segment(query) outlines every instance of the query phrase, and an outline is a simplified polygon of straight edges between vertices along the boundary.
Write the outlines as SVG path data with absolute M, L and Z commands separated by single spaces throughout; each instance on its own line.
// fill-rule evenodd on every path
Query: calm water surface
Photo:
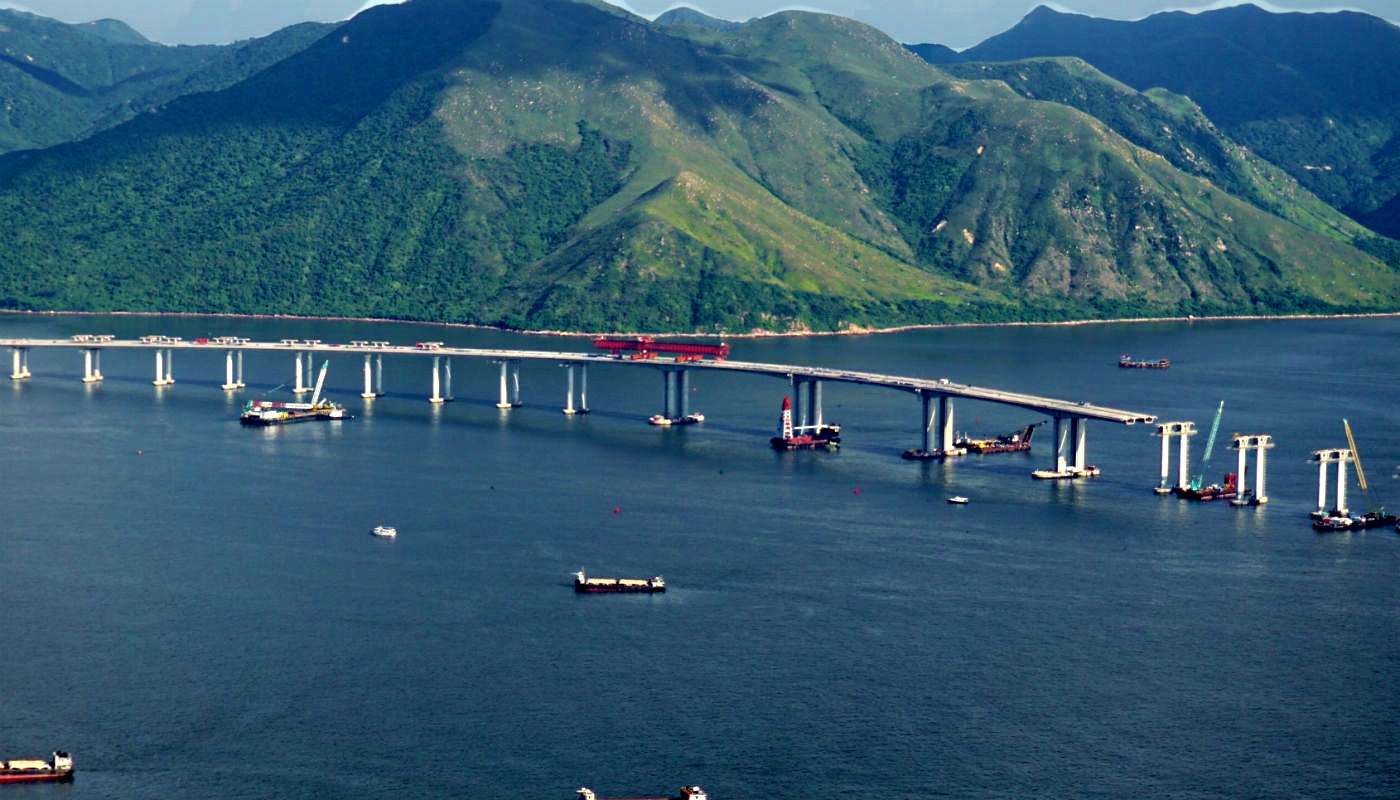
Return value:
M 5 521 L 0 569 L 0 759 L 71 749 L 80 769 L 73 785 L 6 788 L 17 798 L 568 798 L 583 784 L 606 796 L 663 795 L 697 782 L 717 800 L 776 798 L 1393 798 L 1400 795 L 1400 541 L 1394 530 L 1319 536 L 1307 524 L 1318 490 L 1311 450 L 1346 446 L 1341 419 L 1351 420 L 1376 505 L 1400 506 L 1400 319 L 940 330 L 864 337 L 734 341 L 734 358 L 935 377 L 1127 408 L 1208 427 L 1217 403 L 1226 407 L 1211 474 L 1234 468 L 1225 433 L 1271 433 L 1267 507 L 1242 509 L 1154 496 L 1160 448 L 1149 427 L 1089 426 L 1089 454 L 1105 475 L 1073 484 L 1031 481 L 1029 471 L 1051 463 L 1049 434 L 1031 452 L 911 464 L 897 454 L 920 443 L 919 399 L 899 392 L 826 384 L 826 416 L 844 426 L 841 452 L 773 453 L 766 445 L 787 385 L 771 378 L 694 374 L 691 406 L 708 420 L 689 429 L 657 430 L 643 421 L 661 408 L 662 380 L 652 368 L 597 367 L 589 373 L 590 416 L 564 417 L 564 372 L 551 363 L 523 365 L 523 409 L 497 411 L 495 366 L 455 362 L 455 403 L 429 406 L 430 375 L 421 359 L 387 359 L 384 398 L 361 401 L 359 357 L 332 357 L 328 393 L 354 410 L 356 420 L 258 431 L 236 423 L 244 399 L 288 395 L 293 363 L 287 354 L 249 354 L 244 392 L 223 393 L 223 352 L 175 353 L 175 386 L 155 389 L 150 353 L 104 352 L 102 385 L 84 386 L 77 352 L 33 350 L 33 379 L 0 387 L 0 493 Z M 25 316 L 0 318 L 0 337 L 92 333 L 244 336 L 585 350 L 588 341 L 390 324 Z M 599 575 L 667 577 L 665 596 L 575 597 L 568 582 L 580 565 Z M 992 435 L 1036 421 L 1027 411 L 960 401 L 957 428 Z M 1174 360 L 1167 372 L 1116 369 L 1119 353 Z M 367 535 L 380 522 L 399 527 L 396 542 Z M 1353 480 L 1350 507 L 1369 503 Z

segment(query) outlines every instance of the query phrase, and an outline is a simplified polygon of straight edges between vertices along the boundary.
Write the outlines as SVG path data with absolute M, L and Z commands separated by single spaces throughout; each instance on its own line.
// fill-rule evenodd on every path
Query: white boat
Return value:
M 960 496 L 952 496 L 947 499 L 947 502 L 951 504 L 966 504 L 970 501 L 967 497 L 958 495 Z
M 373 528 L 371 532 L 373 536 L 384 538 L 395 538 L 397 534 L 396 528 L 390 526 L 380 525 Z

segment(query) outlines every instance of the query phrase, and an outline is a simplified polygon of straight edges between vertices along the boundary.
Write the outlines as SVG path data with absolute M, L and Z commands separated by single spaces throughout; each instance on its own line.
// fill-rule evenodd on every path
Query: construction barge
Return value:
M 1163 358 L 1153 361 L 1134 360 L 1128 354 L 1122 354 L 1118 361 L 1118 367 L 1123 368 L 1148 369 L 1167 369 L 1171 366 L 1169 359 Z
M 666 584 L 663 578 L 659 576 L 647 579 L 589 578 L 582 567 L 578 572 L 574 573 L 574 589 L 576 593 L 584 594 L 603 593 L 661 593 L 666 591 Z
M 838 449 L 841 441 L 839 424 L 823 424 L 807 426 L 794 426 L 792 421 L 791 402 L 790 397 L 784 397 L 777 435 L 770 438 L 770 444 L 774 449 L 783 450 L 812 449 L 820 448 L 834 451 Z
M 0 762 L 0 784 L 42 782 L 68 782 L 73 780 L 74 767 L 71 755 L 63 751 L 54 751 L 50 761 L 34 759 L 18 759 Z
M 344 406 L 321 398 L 321 393 L 329 362 L 325 362 L 322 367 L 310 403 L 287 402 L 267 400 L 248 400 L 240 416 L 240 423 L 247 426 L 270 426 L 320 420 L 340 420 L 352 418 Z
M 974 439 L 964 434 L 955 439 L 954 446 L 973 453 L 983 454 L 1017 452 L 1028 451 L 1031 447 L 1031 441 L 1035 428 L 1046 423 L 1042 421 L 1030 424 L 1021 430 L 987 439 Z

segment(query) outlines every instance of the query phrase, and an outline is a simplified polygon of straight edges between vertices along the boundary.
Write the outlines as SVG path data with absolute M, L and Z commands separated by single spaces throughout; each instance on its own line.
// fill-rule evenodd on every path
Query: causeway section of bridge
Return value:
M 154 386 L 173 385 L 175 352 L 222 350 L 225 355 L 225 390 L 243 389 L 243 355 L 247 352 L 284 352 L 292 358 L 293 392 L 309 392 L 313 359 L 320 355 L 360 355 L 363 360 L 363 395 L 368 400 L 383 394 L 383 358 L 388 357 L 418 358 L 430 361 L 431 404 L 452 400 L 452 358 L 485 359 L 499 365 L 498 408 L 520 407 L 520 363 L 527 361 L 550 362 L 563 367 L 566 374 L 564 414 L 587 413 L 587 368 L 597 365 L 652 369 L 662 372 L 662 418 L 679 419 L 687 416 L 690 373 L 718 370 L 783 379 L 790 384 L 794 402 L 795 429 L 820 428 L 824 423 L 822 405 L 824 383 L 832 382 L 863 385 L 912 393 L 921 400 L 922 447 L 909 452 L 925 458 L 944 458 L 964 454 L 954 443 L 954 401 L 963 399 L 1024 408 L 1053 418 L 1056 456 L 1052 467 L 1035 471 L 1038 477 L 1077 477 L 1095 472 L 1087 459 L 1087 423 L 1092 420 L 1125 425 L 1155 422 L 1155 415 L 1092 404 L 959 383 L 945 378 L 928 379 L 822 367 L 679 356 L 667 358 L 581 352 L 450 347 L 441 342 L 419 342 L 409 346 L 365 340 L 342 344 L 302 339 L 259 342 L 234 336 L 191 340 L 167 336 L 147 336 L 128 341 L 107 335 L 76 335 L 67 339 L 0 339 L 0 347 L 12 350 L 12 381 L 30 378 L 29 351 L 38 348 L 62 348 L 81 352 L 84 383 L 101 382 L 101 353 L 107 349 L 145 350 L 154 353 Z

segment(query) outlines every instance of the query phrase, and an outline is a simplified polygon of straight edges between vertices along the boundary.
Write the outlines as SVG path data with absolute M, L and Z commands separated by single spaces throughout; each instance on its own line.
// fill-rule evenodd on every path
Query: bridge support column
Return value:
M 444 402 L 444 398 L 441 393 L 440 364 L 442 357 L 434 355 L 432 365 L 432 394 L 429 400 L 430 403 L 439 404 Z
M 497 408 L 508 409 L 522 406 L 520 401 L 519 360 L 501 360 L 496 362 L 500 365 L 500 390 Z
M 1071 421 L 1071 436 L 1074 442 L 1073 449 L 1073 471 L 1083 473 L 1091 468 L 1087 461 L 1087 419 L 1080 417 L 1074 417 Z
M 819 430 L 824 424 L 822 404 L 822 382 L 819 380 L 812 380 L 808 382 L 809 402 L 811 408 L 812 424 L 814 428 Z
M 97 348 L 86 348 L 83 350 L 84 356 L 84 372 L 83 383 L 90 383 L 100 382 L 104 379 L 101 373 L 100 358 L 101 350 Z
M 307 384 L 313 371 L 312 352 L 308 352 L 295 354 L 295 384 L 292 391 L 297 394 L 301 394 L 312 391 L 313 387 Z
M 11 380 L 21 380 L 32 377 L 28 367 L 28 348 L 20 347 L 12 347 L 12 367 Z
M 1188 484 L 1189 438 L 1197 433 L 1192 422 L 1168 422 L 1158 424 L 1155 435 L 1161 438 L 1161 469 L 1159 485 L 1153 491 L 1158 494 L 1170 494 L 1174 489 L 1169 485 L 1170 463 L 1170 440 L 1176 437 L 1179 441 L 1178 474 L 1176 487 L 1185 489 Z
M 954 446 L 955 437 L 954 430 L 954 407 L 951 397 L 942 394 L 939 398 L 938 409 L 941 431 L 939 447 L 943 454 L 947 456 L 959 456 L 965 454 L 965 450 Z
M 1346 503 L 1346 464 L 1354 456 L 1349 448 L 1313 451 L 1312 460 L 1319 464 L 1317 510 L 1310 515 L 1316 519 L 1331 515 L 1346 516 L 1349 512 Z M 1327 505 L 1327 468 L 1332 462 L 1336 464 L 1336 481 L 1337 485 L 1336 504 L 1330 510 Z
M 1258 505 L 1266 503 L 1268 499 L 1265 489 L 1265 467 L 1266 451 L 1274 446 L 1269 435 L 1248 435 L 1234 434 L 1232 447 L 1238 451 L 1237 478 L 1237 497 L 1231 501 L 1232 505 Z M 1251 492 L 1247 478 L 1246 467 L 1247 453 L 1252 450 L 1256 452 L 1255 465 L 1254 488 Z
M 169 349 L 156 349 L 155 354 L 155 379 L 152 385 L 159 386 L 173 385 L 173 351 Z
M 904 452 L 904 458 L 912 460 L 927 460 L 967 454 L 966 449 L 955 446 L 954 415 L 952 400 L 948 395 L 937 395 L 929 390 L 918 389 L 922 407 L 922 445 L 919 449 Z M 937 405 L 933 402 L 937 396 Z
M 580 395 L 580 403 L 577 409 L 574 405 L 575 379 L 575 364 L 569 363 L 560 365 L 566 369 L 567 379 L 567 385 L 566 404 L 563 410 L 564 414 L 568 415 L 589 413 L 587 402 L 587 364 L 578 364 L 581 390 Z
M 1053 469 L 1032 471 L 1032 477 L 1043 479 L 1058 479 L 1088 477 L 1100 474 L 1097 468 L 1087 463 L 1087 418 L 1075 416 L 1068 418 L 1068 427 L 1066 427 L 1066 418 L 1058 415 L 1054 417 L 1055 460 Z M 1069 444 L 1070 454 L 1066 453 L 1067 436 L 1070 440 Z
M 677 412 L 679 417 L 683 419 L 690 414 L 689 405 L 689 395 L 690 391 L 688 371 L 684 369 L 676 370 L 676 386 L 678 394 Z
M 226 382 L 220 387 L 224 390 L 229 391 L 244 388 L 243 375 L 243 351 L 228 350 L 226 354 Z
M 363 389 L 361 397 L 365 399 L 372 399 L 377 396 L 372 385 L 372 354 L 366 353 L 363 358 Z
M 444 368 L 445 396 L 448 401 L 455 401 L 455 395 L 453 390 L 452 373 L 452 359 L 448 356 L 444 362 Z
M 676 410 L 677 403 L 675 385 L 675 375 L 670 369 L 661 369 L 663 381 L 663 399 L 661 415 L 665 420 L 673 420 L 678 417 Z

